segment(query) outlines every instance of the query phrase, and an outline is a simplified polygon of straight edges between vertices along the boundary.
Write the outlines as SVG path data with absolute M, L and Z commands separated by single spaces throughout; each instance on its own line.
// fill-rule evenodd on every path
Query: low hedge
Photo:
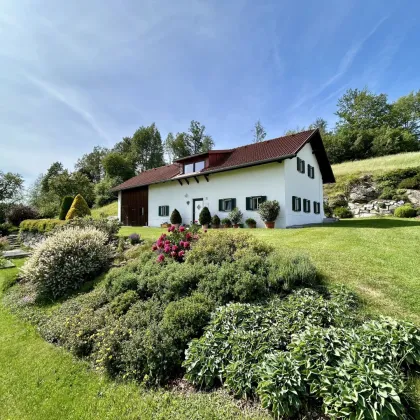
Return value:
M 25 220 L 20 223 L 19 227 L 20 231 L 32 232 L 37 233 L 44 233 L 52 231 L 53 229 L 66 223 L 66 222 L 61 220 L 55 219 L 38 219 L 34 220 L 30 219 L 29 220 Z

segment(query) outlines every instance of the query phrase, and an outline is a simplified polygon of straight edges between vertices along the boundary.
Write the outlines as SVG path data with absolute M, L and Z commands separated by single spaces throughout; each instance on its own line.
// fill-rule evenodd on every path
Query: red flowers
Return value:
M 165 260 L 166 256 L 174 259 L 179 262 L 183 261 L 185 257 L 186 251 L 190 249 L 193 242 L 198 240 L 199 236 L 197 233 L 197 226 L 194 225 L 188 229 L 186 227 L 182 226 L 177 230 L 174 225 L 168 228 L 169 235 L 165 234 L 160 235 L 158 239 L 152 246 L 152 251 L 156 252 L 158 253 L 157 262 L 161 263 Z

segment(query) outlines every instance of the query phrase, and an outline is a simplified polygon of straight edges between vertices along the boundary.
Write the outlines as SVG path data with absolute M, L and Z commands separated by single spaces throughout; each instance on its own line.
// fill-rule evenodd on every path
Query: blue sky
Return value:
M 420 11 L 420 4 L 415 1 L 337 0 L 299 1 L 208 1 L 74 0 L 70 1 L 0 0 L 0 170 L 22 173 L 29 184 L 54 161 L 60 161 L 71 170 L 77 158 L 97 145 L 111 147 L 124 136 L 130 135 L 140 126 L 155 122 L 164 138 L 169 131 L 186 131 L 192 118 L 203 123 L 220 149 L 249 143 L 252 139 L 251 129 L 259 118 L 267 130 L 267 139 L 281 135 L 288 129 L 309 125 L 318 115 L 333 123 L 336 100 L 347 88 L 368 86 L 374 91 L 387 93 L 391 99 L 420 88 L 420 30 L 416 21 Z

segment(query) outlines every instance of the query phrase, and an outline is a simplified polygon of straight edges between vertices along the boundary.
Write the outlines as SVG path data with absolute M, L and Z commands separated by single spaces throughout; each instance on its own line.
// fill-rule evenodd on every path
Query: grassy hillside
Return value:
M 346 176 L 366 173 L 375 174 L 379 174 L 393 170 L 420 166 L 420 152 L 412 152 L 410 153 L 406 153 L 386 156 L 363 160 L 346 162 L 332 166 L 336 178 L 340 178 Z
M 99 208 L 93 209 L 91 210 L 93 218 L 99 218 L 101 214 L 105 214 L 107 216 L 117 216 L 118 214 L 118 202 L 116 201 L 114 202 L 109 204 L 105 206 Z
M 309 254 L 316 265 L 321 271 L 327 282 L 345 284 L 352 288 L 366 301 L 368 309 L 374 312 L 406 319 L 420 323 L 420 289 L 417 282 L 420 277 L 420 247 L 420 220 L 408 220 L 393 218 L 381 218 L 379 219 L 357 219 L 343 220 L 335 224 L 299 229 L 278 229 L 274 230 L 260 229 L 247 229 L 247 231 L 281 249 L 291 249 Z M 120 231 L 120 235 L 128 235 L 133 232 L 139 233 L 143 239 L 155 240 L 164 230 L 157 228 L 123 227 Z

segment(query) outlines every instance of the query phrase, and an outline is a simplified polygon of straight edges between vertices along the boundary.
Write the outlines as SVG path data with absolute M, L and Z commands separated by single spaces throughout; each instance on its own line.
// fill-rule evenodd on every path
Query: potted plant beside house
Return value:
M 215 229 L 221 228 L 220 227 L 220 222 L 221 224 L 219 216 L 217 214 L 213 216 L 211 220 L 211 227 Z
M 241 221 L 243 217 L 243 215 L 241 211 L 236 207 L 229 213 L 229 218 L 232 223 L 234 228 L 239 228 L 239 224 Z
M 247 218 L 245 222 L 248 227 L 251 228 L 256 228 L 256 221 L 254 219 L 250 218 Z
M 266 227 L 270 229 L 273 229 L 275 225 L 275 221 L 277 218 L 280 212 L 280 206 L 278 201 L 276 200 L 272 200 L 274 201 L 266 201 L 260 204 L 258 211 L 259 214 L 261 218 L 265 223 Z
M 209 210 L 208 207 L 204 206 L 199 215 L 199 222 L 201 225 L 203 229 L 208 229 L 208 227 L 211 222 L 211 215 Z
M 171 224 L 175 226 L 175 227 L 177 230 L 182 222 L 182 218 L 178 210 L 176 209 L 174 209 L 172 213 L 170 218 Z
M 230 228 L 231 226 L 231 220 L 228 218 L 223 218 L 221 221 L 222 224 L 224 228 Z

